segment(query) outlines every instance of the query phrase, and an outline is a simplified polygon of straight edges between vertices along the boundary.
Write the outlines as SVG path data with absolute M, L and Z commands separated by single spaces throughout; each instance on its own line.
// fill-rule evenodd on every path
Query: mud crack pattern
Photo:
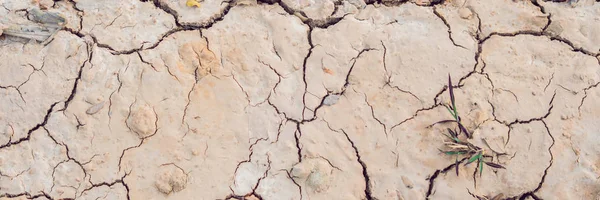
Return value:
M 10 27 L 27 20 L 28 9 L 35 7 L 61 14 L 68 23 L 46 44 L 6 35 L 0 37 L 0 199 L 475 199 L 499 196 L 505 199 L 594 199 L 600 197 L 600 107 L 595 105 L 600 99 L 600 3 L 588 0 L 562 2 L 533 0 L 518 1 L 356 0 L 295 1 L 289 0 L 214 0 L 201 2 L 201 7 L 187 7 L 184 0 L 86 0 L 32 1 L 0 0 L 0 29 Z M 459 176 L 454 173 L 455 165 L 466 162 L 438 153 L 445 139 L 441 132 L 446 126 L 430 124 L 450 117 L 443 106 L 447 101 L 447 74 L 456 80 L 454 92 L 464 125 L 474 132 L 472 142 L 483 145 L 494 161 L 507 167 L 499 170 L 486 168 L 482 176 L 475 176 L 473 165 L 459 168 Z

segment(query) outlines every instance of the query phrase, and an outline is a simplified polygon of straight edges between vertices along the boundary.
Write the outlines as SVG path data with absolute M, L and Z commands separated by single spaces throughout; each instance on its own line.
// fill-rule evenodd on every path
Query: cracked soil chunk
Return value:
M 551 18 L 552 20 L 547 29 L 547 32 L 552 35 L 560 37 L 572 42 L 575 48 L 580 48 L 591 53 L 596 54 L 600 53 L 600 36 L 597 34 L 600 30 L 600 4 L 589 1 L 582 1 L 575 6 L 563 3 L 544 2 L 543 5 L 547 12 L 551 14 Z
M 54 178 L 53 186 L 53 190 L 52 196 L 55 196 L 59 198 L 68 198 L 74 196 L 76 196 L 78 191 L 77 187 L 81 185 L 84 180 L 86 175 L 84 169 L 74 161 L 69 160 L 69 161 L 59 163 L 53 171 L 53 180 Z
M 102 44 L 117 52 L 124 51 L 152 46 L 153 44 L 158 43 L 162 35 L 175 27 L 175 21 L 173 17 L 154 6 L 151 2 L 131 1 L 109 0 L 78 0 L 76 3 L 76 8 L 83 11 L 82 26 L 81 33 L 91 35 L 97 40 L 98 44 Z
M 0 115 L 0 129 L 5 134 L 9 134 L 12 143 L 27 136 L 30 129 L 43 122 L 49 110 L 57 110 L 69 96 L 75 80 L 78 76 L 78 72 L 88 56 L 86 50 L 86 44 L 82 39 L 61 30 L 55 39 L 46 46 L 33 42 L 23 44 L 17 43 L 10 43 L 0 47 L 2 53 L 0 57 L 0 74 L 15 74 L 10 76 L 3 76 L 0 80 Z M 62 49 L 59 52 L 53 49 Z
M 41 191 L 49 191 L 53 186 L 53 178 L 55 166 L 62 161 L 67 159 L 65 147 L 56 144 L 44 129 L 39 129 L 33 132 L 29 140 L 14 146 L 3 148 L 0 152 L 0 162 L 2 162 L 0 169 L 1 174 L 0 179 L 0 194 L 17 194 L 25 192 L 32 194 L 37 194 Z
M 357 158 L 352 146 L 348 141 L 343 133 L 328 129 L 327 121 L 318 121 L 310 124 L 301 126 L 301 130 L 303 134 L 300 141 L 303 145 L 303 161 L 293 166 L 291 174 L 298 183 L 306 186 L 304 192 L 303 196 L 309 196 L 312 198 L 327 198 L 328 194 L 335 193 L 340 193 L 340 198 L 347 199 L 360 199 L 365 198 L 364 190 L 365 186 L 363 179 L 362 169 L 360 164 L 356 162 Z
M 504 156 L 498 159 L 507 168 L 504 170 L 499 170 L 496 174 L 490 173 L 486 176 L 478 177 L 477 193 L 483 195 L 497 194 L 502 193 L 508 197 L 520 195 L 524 191 L 530 191 L 535 189 L 540 181 L 552 159 L 548 150 L 554 142 L 548 132 L 546 131 L 542 122 L 531 122 L 533 123 L 515 126 L 511 131 L 510 138 L 506 147 L 506 153 L 510 156 Z M 489 168 L 484 168 L 484 172 L 491 172 L 495 169 Z M 497 184 L 499 179 L 503 184 Z
M 582 99 L 581 95 L 574 95 L 567 91 L 564 92 L 566 97 L 562 103 L 576 111 L 579 109 L 579 113 L 572 118 L 562 120 L 561 115 L 565 115 L 568 111 L 559 110 L 548 117 L 548 129 L 553 133 L 556 140 L 556 144 L 552 151 L 554 156 L 552 167 L 548 170 L 546 178 L 543 185 L 540 190 L 540 197 L 545 199 L 554 198 L 573 199 L 593 197 L 600 197 L 600 183 L 598 180 L 600 177 L 600 150 L 597 148 L 599 144 L 598 131 L 600 127 L 596 119 L 600 111 L 597 106 L 593 102 L 600 100 L 600 92 L 598 87 L 593 87 L 585 92 L 585 98 L 582 105 L 578 100 Z
M 217 18 L 224 16 L 224 11 L 227 10 L 232 1 L 219 0 L 203 1 L 199 1 L 201 6 L 199 7 L 191 7 L 186 5 L 187 0 L 152 0 L 158 3 L 159 8 L 176 18 L 177 21 L 183 25 L 204 26 L 210 23 Z
M 302 110 L 302 98 L 304 90 L 302 75 L 302 63 L 309 47 L 306 36 L 308 28 L 295 17 L 278 14 L 284 10 L 273 5 L 260 5 L 256 7 L 233 7 L 223 21 L 204 33 L 210 44 L 216 46 L 213 50 L 221 56 L 223 67 L 231 72 L 231 76 L 247 96 L 250 105 L 257 105 L 267 100 L 287 116 L 293 119 L 301 120 Z
M 280 5 L 284 5 L 286 9 L 290 9 L 293 13 L 301 19 L 305 20 L 309 20 L 313 23 L 319 26 L 325 26 L 344 17 L 349 14 L 355 14 L 366 6 L 365 2 L 361 0 L 292 0 L 282 0 Z
M 288 178 L 287 173 L 283 171 L 271 176 L 264 178 L 261 183 L 256 190 L 256 193 L 260 194 L 263 199 L 279 199 L 277 198 L 286 199 L 300 199 L 301 196 L 298 192 L 298 188 L 293 181 Z
M 313 0 L 298 1 L 290 0 L 281 0 L 284 4 L 295 10 L 299 10 L 309 18 L 311 19 L 322 20 L 334 14 L 336 1 L 330 0 L 315 1 Z
M 361 90 L 372 98 L 373 94 L 381 91 L 368 88 L 385 86 L 388 94 L 393 90 L 397 89 L 398 94 L 409 98 L 408 102 L 400 102 L 412 105 L 408 109 L 403 111 L 390 125 L 396 124 L 409 117 L 415 111 L 421 107 L 420 103 L 431 104 L 431 100 L 445 84 L 448 69 L 452 68 L 452 74 L 467 74 L 474 64 L 471 51 L 453 45 L 448 38 L 447 28 L 439 18 L 433 14 L 431 8 L 421 7 L 410 4 L 404 4 L 399 7 L 387 8 L 389 7 L 376 8 L 370 5 L 354 17 L 346 17 L 338 23 L 325 29 L 315 29 L 312 34 L 314 46 L 311 56 L 307 60 L 306 78 L 308 94 L 305 98 L 308 110 L 313 110 L 320 105 L 321 99 L 328 93 L 342 93 L 348 85 L 360 85 Z M 430 79 L 425 79 L 415 74 L 421 74 L 425 72 L 432 73 Z M 401 30 L 412 30 L 410 34 Z M 429 44 L 428 41 L 440 41 Z M 430 57 L 435 57 L 438 59 L 426 59 Z M 391 104 L 397 103 L 389 100 Z M 305 119 L 313 117 L 309 115 Z
M 561 2 L 497 0 L 280 0 L 205 0 L 195 7 L 186 6 L 186 0 L 0 0 L 0 31 L 28 21 L 29 10 L 35 7 L 58 13 L 66 19 L 66 24 L 47 44 L 7 35 L 0 35 L 0 199 L 115 199 L 283 199 L 287 200 L 320 199 L 487 199 L 499 195 L 509 199 L 598 199 L 600 195 L 600 105 L 600 52 L 599 2 L 588 0 Z M 506 168 L 498 169 L 485 165 L 482 173 L 475 173 L 475 164 L 463 165 L 469 159 L 441 153 L 448 139 L 442 133 L 456 124 L 435 122 L 452 118 L 445 106 L 449 102 L 448 75 L 452 78 L 454 98 L 461 122 L 474 137 L 462 139 L 482 148 L 487 159 Z M 455 164 L 461 162 L 457 176 Z
M 493 0 L 476 1 L 466 0 L 465 7 L 473 9 L 472 10 L 480 21 L 481 25 L 480 39 L 488 36 L 492 33 L 513 33 L 521 31 L 541 31 L 545 26 L 548 23 L 547 14 L 542 13 L 539 7 L 535 6 L 531 1 L 494 0 Z
M 545 116 L 552 106 L 552 100 L 557 89 L 565 89 L 571 91 L 580 91 L 592 84 L 600 82 L 600 70 L 598 62 L 595 58 L 573 51 L 566 45 L 557 41 L 552 41 L 547 38 L 527 35 L 520 35 L 512 37 L 502 37 L 492 36 L 483 46 L 481 58 L 486 65 L 483 70 L 488 73 L 495 88 L 500 90 L 492 97 L 491 101 L 495 108 L 495 115 L 497 119 L 505 123 L 511 123 L 515 121 L 524 121 Z
M 475 51 L 477 47 L 477 41 L 475 37 L 478 31 L 479 19 L 475 16 L 477 16 L 470 6 L 464 6 L 463 1 L 445 1 L 444 4 L 436 5 L 434 9 L 434 13 L 438 13 L 440 17 L 440 20 L 445 20 L 449 27 L 448 29 L 451 37 L 455 44 L 462 46 L 470 50 Z
M 208 45 L 208 41 L 197 31 L 182 31 L 173 34 L 165 38 L 156 48 L 149 50 L 141 51 L 140 55 L 144 61 L 151 65 L 154 70 L 158 71 L 162 71 L 166 70 L 175 79 L 179 81 L 186 81 L 186 87 L 195 81 L 189 79 L 193 78 L 199 81 L 204 77 L 211 74 L 218 74 L 222 69 L 221 64 L 214 53 Z M 177 55 L 172 53 L 177 51 Z

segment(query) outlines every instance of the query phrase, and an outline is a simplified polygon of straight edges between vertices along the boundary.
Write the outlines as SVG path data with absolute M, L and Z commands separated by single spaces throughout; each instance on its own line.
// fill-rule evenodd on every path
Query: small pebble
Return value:
M 470 19 L 472 17 L 472 13 L 470 9 L 468 8 L 462 8 L 459 10 L 459 14 L 461 18 L 466 19 Z
M 86 113 L 89 115 L 92 115 L 96 113 L 103 108 L 105 102 L 101 102 L 99 103 L 94 105 L 87 109 Z
M 401 176 L 402 181 L 407 188 L 412 189 L 414 186 L 412 181 L 406 177 L 405 176 Z
M 330 95 L 326 96 L 323 102 L 323 105 L 329 106 L 334 104 L 338 102 L 340 95 Z

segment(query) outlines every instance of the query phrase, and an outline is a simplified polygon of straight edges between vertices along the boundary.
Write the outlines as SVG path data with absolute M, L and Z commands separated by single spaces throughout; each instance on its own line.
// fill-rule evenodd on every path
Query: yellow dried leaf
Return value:
M 187 0 L 186 5 L 189 7 L 193 7 L 195 6 L 199 8 L 201 7 L 201 4 L 196 0 Z

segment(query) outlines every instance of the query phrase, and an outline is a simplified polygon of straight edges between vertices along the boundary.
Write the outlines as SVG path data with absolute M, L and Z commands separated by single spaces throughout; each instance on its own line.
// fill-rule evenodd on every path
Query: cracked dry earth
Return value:
M 600 107 L 596 104 L 600 100 L 600 3 L 588 0 L 557 2 L 517 0 L 413 0 L 406 2 L 391 0 L 289 0 L 237 1 L 205 0 L 200 8 L 185 7 L 185 0 L 88 0 L 50 1 L 1 0 L 0 18 L 25 20 L 27 9 L 37 6 L 63 15 L 68 23 L 46 44 L 9 36 L 0 36 L 0 199 L 412 199 L 483 199 L 496 196 L 508 199 L 600 199 Z M 507 169 L 484 168 L 483 176 L 474 176 L 475 165 L 461 167 L 459 176 L 453 172 L 454 158 L 440 153 L 445 137 L 441 134 L 448 126 L 430 124 L 451 117 L 442 105 L 449 101 L 446 84 L 449 73 L 455 81 L 457 106 L 467 128 L 474 133 L 473 144 L 487 143 L 484 150 Z

